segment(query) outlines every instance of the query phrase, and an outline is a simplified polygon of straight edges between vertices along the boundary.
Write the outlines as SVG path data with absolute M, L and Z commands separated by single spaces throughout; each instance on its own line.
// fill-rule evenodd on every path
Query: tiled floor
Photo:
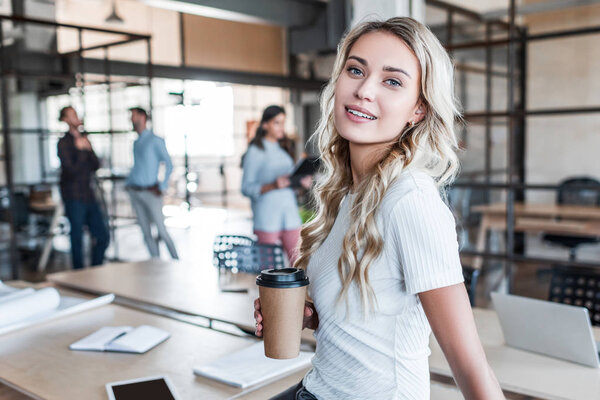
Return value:
M 182 207 L 166 206 L 164 209 L 166 225 L 176 245 L 181 260 L 187 262 L 210 265 L 212 261 L 212 245 L 215 235 L 229 233 L 252 235 L 252 225 L 251 214 L 247 211 L 236 209 L 226 210 L 222 208 L 204 207 L 195 208 L 189 211 Z M 123 221 L 124 225 L 116 230 L 116 240 L 112 240 L 111 244 L 106 253 L 107 258 L 111 261 L 139 261 L 149 259 L 149 254 L 144 243 L 141 231 L 134 221 Z M 70 263 L 68 254 L 70 246 L 68 236 L 61 236 L 54 239 L 55 252 L 50 264 L 45 272 L 49 273 L 68 269 Z M 39 281 L 44 279 L 45 273 L 36 273 L 33 267 L 24 266 L 22 270 L 22 276 L 24 280 Z M 163 242 L 160 242 L 161 258 L 167 259 L 171 258 Z

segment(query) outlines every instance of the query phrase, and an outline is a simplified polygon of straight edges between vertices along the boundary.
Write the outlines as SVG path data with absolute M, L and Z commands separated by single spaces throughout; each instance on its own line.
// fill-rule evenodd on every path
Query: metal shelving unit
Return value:
M 71 29 L 77 32 L 77 50 L 61 53 L 55 50 L 49 54 L 42 54 L 41 59 L 52 62 L 47 68 L 60 66 L 60 73 L 42 72 L 38 69 L 22 67 L 24 63 L 19 63 L 20 57 L 33 56 L 18 48 L 18 41 L 11 45 L 5 44 L 4 24 L 0 24 L 0 54 L 2 58 L 0 64 L 0 97 L 2 116 L 3 156 L 8 203 L 8 222 L 10 228 L 8 246 L 13 279 L 19 279 L 19 258 L 16 234 L 15 216 L 16 212 L 14 198 L 16 183 L 14 179 L 12 141 L 13 135 L 37 135 L 40 149 L 42 183 L 56 183 L 49 176 L 44 158 L 44 142 L 50 137 L 59 134 L 45 129 L 23 129 L 11 127 L 9 81 L 13 79 L 26 79 L 39 81 L 60 80 L 64 82 L 66 87 L 73 86 L 79 89 L 79 95 L 84 100 L 86 86 L 99 84 L 106 86 L 108 101 L 108 110 L 109 130 L 104 132 L 87 132 L 92 135 L 108 135 L 110 149 L 108 159 L 109 170 L 112 170 L 113 162 L 114 135 L 128 132 L 113 130 L 112 122 L 113 110 L 111 99 L 113 81 L 111 68 L 112 62 L 109 58 L 109 49 L 118 46 L 141 41 L 146 43 L 147 56 L 146 71 L 144 79 L 149 91 L 149 110 L 152 110 L 152 85 L 151 36 L 121 31 L 69 24 L 17 16 L 0 15 L 0 21 L 11 21 L 15 24 L 41 26 L 52 28 L 55 33 L 59 29 Z M 83 53 L 93 50 L 104 50 L 101 74 L 105 79 L 86 81 L 86 60 Z M 125 38 L 85 47 L 83 43 L 84 32 L 93 32 L 120 36 Z M 114 221 L 117 216 L 115 186 L 113 183 L 111 193 L 111 210 L 107 213 L 109 217 L 111 236 L 114 237 L 116 227 Z M 81 101 L 84 106 L 83 115 L 85 117 L 85 101 Z M 119 254 L 116 247 L 115 254 Z
M 515 232 L 515 202 L 524 200 L 524 193 L 529 190 L 557 191 L 558 185 L 528 183 L 525 174 L 525 139 L 527 118 L 537 116 L 600 113 L 600 106 L 533 109 L 527 109 L 527 54 L 529 44 L 533 42 L 600 33 L 600 26 L 555 31 L 538 34 L 529 34 L 526 27 L 516 25 L 517 9 L 515 0 L 509 0 L 507 21 L 486 19 L 483 15 L 439 0 L 426 0 L 426 5 L 445 11 L 447 15 L 443 43 L 450 53 L 468 49 L 481 49 L 485 51 L 485 68 L 473 67 L 460 62 L 457 66 L 458 72 L 482 74 L 485 76 L 485 108 L 481 111 L 464 113 L 464 120 L 473 125 L 485 125 L 483 182 L 464 180 L 454 183 L 454 187 L 484 190 L 488 193 L 493 190 L 506 190 L 507 211 L 506 216 L 506 248 L 504 252 L 477 251 L 465 250 L 461 251 L 461 255 L 482 257 L 486 260 L 501 260 L 505 262 L 504 274 L 507 291 L 511 292 L 513 285 L 513 266 L 515 262 L 529 262 L 550 264 L 565 263 L 565 259 L 558 259 L 550 257 L 527 257 L 516 250 L 516 242 L 520 234 Z M 507 121 L 507 147 L 506 152 L 507 166 L 505 171 L 493 170 L 491 160 L 491 127 L 503 123 L 498 119 Z M 484 27 L 485 35 L 483 40 L 454 41 L 456 28 L 455 16 L 460 16 Z M 501 77 L 506 79 L 507 89 L 507 107 L 501 111 L 492 110 L 492 77 Z M 507 46 L 506 71 L 497 69 L 492 61 L 492 50 Z M 600 268 L 600 262 L 578 262 L 569 262 L 569 265 Z M 502 183 L 493 182 L 491 177 L 499 172 L 506 174 L 506 181 Z M 497 38 L 491 33 L 494 27 L 506 32 L 505 37 Z M 594 186 L 584 186 L 573 186 L 573 189 L 599 190 Z

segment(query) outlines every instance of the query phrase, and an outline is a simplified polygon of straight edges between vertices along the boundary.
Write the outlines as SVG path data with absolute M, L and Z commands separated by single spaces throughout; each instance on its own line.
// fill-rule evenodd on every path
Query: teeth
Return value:
M 363 113 L 349 108 L 346 110 L 352 114 L 360 117 L 372 120 L 375 120 L 376 118 Z

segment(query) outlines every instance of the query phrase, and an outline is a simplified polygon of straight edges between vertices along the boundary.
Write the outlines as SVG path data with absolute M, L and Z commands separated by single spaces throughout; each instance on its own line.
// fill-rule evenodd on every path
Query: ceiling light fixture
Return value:
M 117 14 L 116 9 L 116 0 L 112 0 L 112 9 L 111 13 L 105 20 L 106 23 L 122 23 L 125 21 Z

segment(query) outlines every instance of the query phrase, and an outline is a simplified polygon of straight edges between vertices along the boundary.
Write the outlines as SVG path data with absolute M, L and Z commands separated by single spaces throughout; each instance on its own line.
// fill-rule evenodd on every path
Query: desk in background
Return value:
M 503 390 L 522 395 L 551 400 L 585 400 L 600 399 L 600 370 L 506 346 L 504 340 L 496 311 L 474 308 L 474 315 L 477 329 L 489 363 L 497 378 Z M 451 377 L 450 368 L 437 341 L 432 335 L 430 342 L 431 354 L 429 361 L 431 373 L 440 375 L 444 377 Z M 595 339 L 600 342 L 600 328 L 593 327 Z
M 536 233 L 540 232 L 572 236 L 600 236 L 600 207 L 569 205 L 558 205 L 523 203 L 515 203 L 514 211 L 515 217 L 515 232 Z M 476 250 L 484 253 L 487 235 L 490 230 L 506 230 L 506 203 L 496 203 L 492 204 L 475 206 L 471 208 L 472 213 L 482 213 L 476 244 Z M 474 257 L 473 268 L 481 268 L 483 261 L 481 257 Z
M 48 275 L 46 279 L 60 286 L 99 295 L 113 292 L 117 297 L 116 303 L 123 299 L 150 306 L 156 306 L 181 313 L 203 317 L 209 320 L 229 323 L 248 331 L 254 331 L 253 300 L 259 296 L 255 283 L 255 276 L 244 274 L 238 274 L 238 285 L 249 289 L 248 293 L 229 293 L 220 291 L 218 283 L 219 279 L 217 269 L 210 264 L 198 265 L 174 261 L 151 260 L 151 261 L 128 263 L 113 263 L 98 267 L 76 271 L 61 272 Z

